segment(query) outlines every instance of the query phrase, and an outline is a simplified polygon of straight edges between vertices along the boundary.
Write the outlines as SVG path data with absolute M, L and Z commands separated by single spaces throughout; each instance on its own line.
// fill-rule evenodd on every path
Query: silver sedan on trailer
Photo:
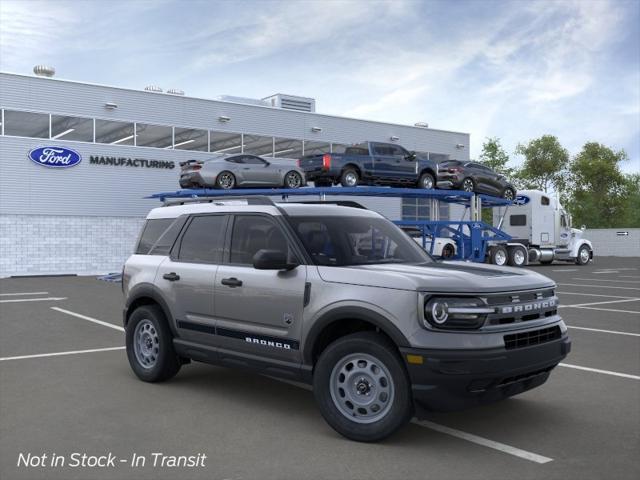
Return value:
M 191 160 L 179 163 L 181 167 L 180 182 L 181 188 L 209 188 L 232 189 L 238 187 L 274 187 L 297 188 L 304 186 L 306 182 L 304 173 L 292 159 L 271 159 L 267 160 L 258 156 L 247 154 L 229 155 L 218 156 L 210 160 Z

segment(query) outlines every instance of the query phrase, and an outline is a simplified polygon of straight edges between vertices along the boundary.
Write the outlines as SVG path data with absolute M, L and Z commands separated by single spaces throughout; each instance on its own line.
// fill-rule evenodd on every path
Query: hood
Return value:
M 550 287 L 556 285 L 552 280 L 533 271 L 521 268 L 504 267 L 455 261 L 449 261 L 418 265 L 396 264 L 384 264 L 342 267 L 318 267 L 321 278 L 328 282 L 332 282 L 393 289 L 454 293 L 486 293 L 512 291 Z

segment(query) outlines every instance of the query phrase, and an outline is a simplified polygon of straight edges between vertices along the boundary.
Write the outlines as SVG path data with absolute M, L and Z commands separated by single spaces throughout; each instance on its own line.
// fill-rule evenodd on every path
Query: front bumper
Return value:
M 483 350 L 429 350 L 410 348 L 400 348 L 411 381 L 414 400 L 416 406 L 428 411 L 453 411 L 493 402 L 527 391 L 544 383 L 552 370 L 570 352 L 571 342 L 566 334 L 559 339 L 538 345 L 510 350 L 503 348 Z M 422 364 L 411 363 L 407 362 L 407 355 L 414 355 L 422 358 Z

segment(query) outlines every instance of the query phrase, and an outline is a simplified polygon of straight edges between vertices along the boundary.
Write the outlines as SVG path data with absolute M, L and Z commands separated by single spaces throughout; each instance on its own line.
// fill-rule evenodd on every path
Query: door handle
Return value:
M 232 278 L 228 278 L 222 279 L 221 284 L 224 285 L 228 286 L 232 288 L 239 287 L 243 285 L 243 282 L 234 277 L 230 277 Z
M 180 279 L 180 276 L 174 272 L 172 272 L 163 275 L 163 278 L 169 281 L 176 281 Z

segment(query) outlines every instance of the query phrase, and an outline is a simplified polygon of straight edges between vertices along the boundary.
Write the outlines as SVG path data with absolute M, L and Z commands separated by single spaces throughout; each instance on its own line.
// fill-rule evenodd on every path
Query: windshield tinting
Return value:
M 391 222 L 383 218 L 351 216 L 297 217 L 287 217 L 306 250 L 317 265 L 336 266 L 346 266 L 391 263 L 410 263 L 415 264 L 435 261 L 428 254 Z

